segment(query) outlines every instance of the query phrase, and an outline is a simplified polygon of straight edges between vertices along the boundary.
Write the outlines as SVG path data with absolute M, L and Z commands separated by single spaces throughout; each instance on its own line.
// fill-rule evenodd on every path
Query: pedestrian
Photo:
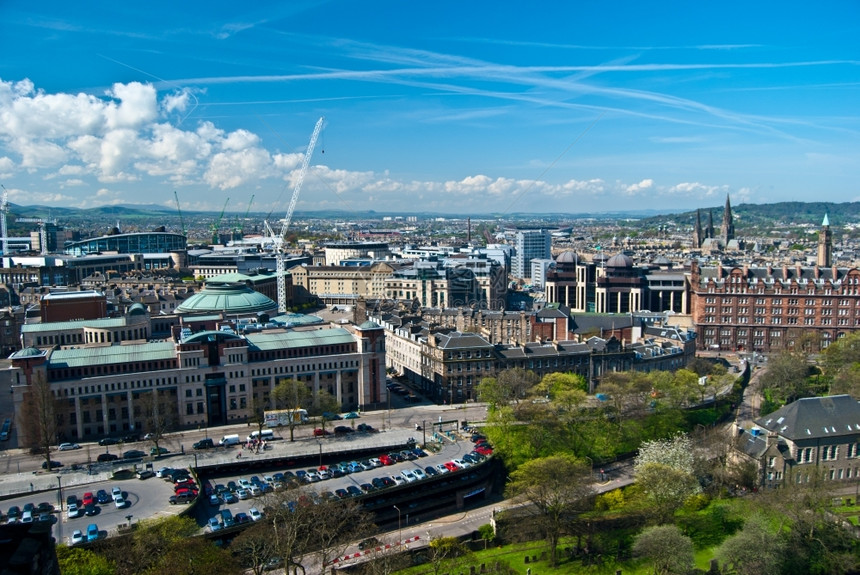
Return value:
M 236 458 L 239 459 L 241 458 L 242 454 L 241 449 L 237 454 Z

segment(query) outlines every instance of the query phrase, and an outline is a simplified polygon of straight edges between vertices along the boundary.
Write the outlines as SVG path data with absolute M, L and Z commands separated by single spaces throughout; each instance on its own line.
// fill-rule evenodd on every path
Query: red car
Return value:
M 95 505 L 95 500 L 94 496 L 92 492 L 87 492 L 83 494 L 82 503 L 85 508 L 89 506 Z
M 382 464 L 386 466 L 393 465 L 394 461 L 386 454 L 381 454 L 378 458 Z
M 479 445 L 475 450 L 476 452 L 486 456 L 491 455 L 493 452 L 492 448 L 487 447 L 484 445 Z
M 457 464 L 452 461 L 448 461 L 444 465 L 450 472 L 454 472 L 460 470 L 460 468 Z
M 313 435 L 318 437 L 321 436 L 325 436 L 330 434 L 330 432 L 324 429 L 320 428 L 317 428 L 313 430 Z

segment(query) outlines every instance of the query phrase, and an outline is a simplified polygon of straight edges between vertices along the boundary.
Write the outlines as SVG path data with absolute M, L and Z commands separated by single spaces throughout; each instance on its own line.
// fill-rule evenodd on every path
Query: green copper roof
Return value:
M 83 367 L 95 365 L 120 364 L 161 360 L 175 360 L 176 354 L 175 347 L 172 342 L 155 342 L 143 344 L 123 345 L 69 349 L 62 349 L 53 351 L 49 359 L 49 368 L 54 369 Z
M 249 351 L 263 351 L 316 346 L 343 344 L 351 343 L 355 341 L 352 335 L 346 330 L 342 328 L 325 329 L 304 331 L 268 332 L 249 334 L 245 336 L 249 344 Z
M 222 312 L 233 315 L 251 314 L 261 312 L 271 313 L 277 310 L 277 303 L 271 299 L 243 284 L 233 283 L 213 283 L 209 282 L 203 290 L 185 300 L 175 311 L 180 314 Z
M 77 330 L 87 327 L 92 328 L 112 328 L 123 327 L 127 325 L 126 318 L 121 317 L 119 318 L 110 318 L 56 322 L 28 324 L 21 326 L 21 333 L 32 333 Z

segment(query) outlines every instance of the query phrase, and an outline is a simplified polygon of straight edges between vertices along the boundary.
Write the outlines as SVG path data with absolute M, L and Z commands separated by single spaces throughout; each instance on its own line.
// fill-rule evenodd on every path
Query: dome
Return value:
M 142 304 L 138 302 L 131 305 L 128 310 L 128 316 L 135 315 L 146 315 L 147 311 L 146 307 Z
M 15 352 L 8 358 L 13 359 L 21 359 L 31 357 L 39 357 L 44 355 L 43 351 L 33 347 L 28 347 Z
M 261 313 L 276 313 L 278 307 L 275 301 L 243 284 L 231 283 L 206 284 L 208 285 L 198 293 L 190 297 L 175 309 L 177 314 L 200 313 L 224 313 L 232 315 L 243 315 Z
M 633 267 L 633 261 L 630 257 L 623 254 L 617 254 L 609 258 L 606 262 L 606 267 L 626 268 Z
M 576 252 L 569 250 L 561 253 L 556 259 L 556 263 L 568 263 L 575 264 L 579 263 L 579 257 Z
M 358 329 L 362 330 L 381 329 L 379 325 L 374 322 L 370 320 L 367 320 L 360 325 L 359 324 Z

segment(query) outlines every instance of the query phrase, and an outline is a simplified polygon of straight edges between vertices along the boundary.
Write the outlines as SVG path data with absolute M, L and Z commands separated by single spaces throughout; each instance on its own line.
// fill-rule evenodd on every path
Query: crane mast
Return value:
M 266 229 L 273 242 L 276 255 L 276 267 L 278 308 L 280 313 L 286 313 L 285 250 L 285 239 L 297 202 L 299 193 L 315 146 L 324 122 L 324 117 L 320 117 L 315 126 L 299 172 L 288 209 L 279 233 L 276 237 L 269 223 L 265 222 Z
M 182 234 L 187 238 L 187 233 L 179 202 L 178 193 L 174 190 L 174 194 L 178 212 Z
M 8 255 L 8 240 L 7 225 L 8 203 L 8 190 L 1 184 L 3 190 L 2 199 L 2 204 L 0 204 L 0 234 L 2 234 L 2 255 L 4 256 Z

